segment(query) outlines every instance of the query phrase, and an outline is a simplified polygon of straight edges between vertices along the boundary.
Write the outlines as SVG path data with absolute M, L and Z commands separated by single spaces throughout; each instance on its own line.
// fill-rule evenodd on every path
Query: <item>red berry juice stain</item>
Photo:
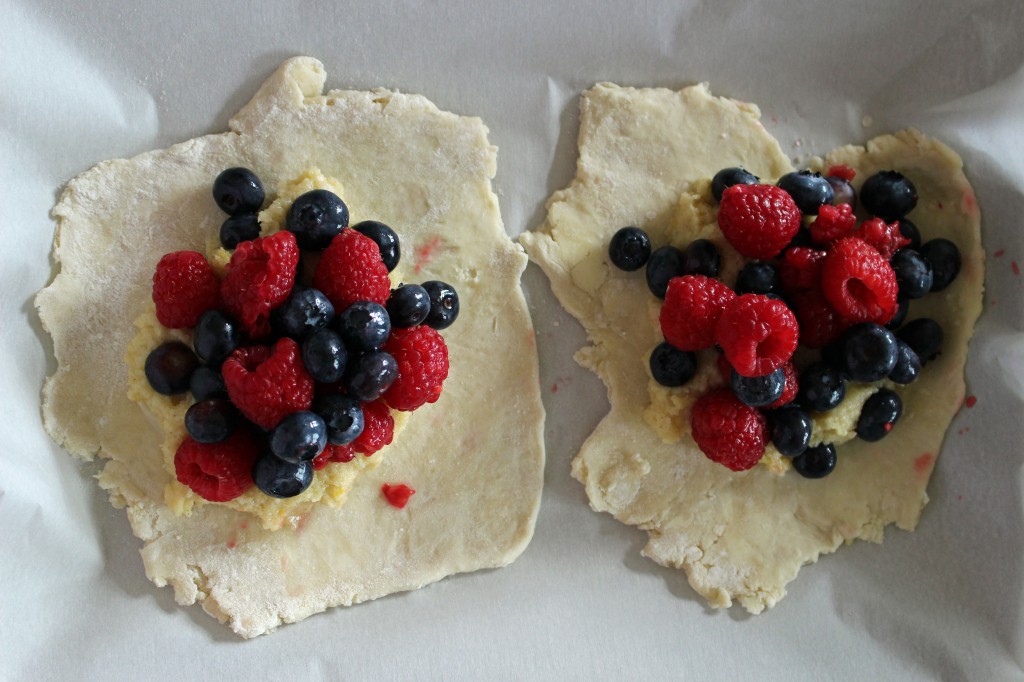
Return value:
M 925 476 L 930 472 L 935 456 L 930 453 L 924 453 L 916 458 L 914 461 L 914 468 L 918 475 Z
M 558 391 L 558 384 L 556 380 L 551 386 L 551 393 L 557 393 Z
M 227 547 L 230 549 L 235 549 L 237 545 L 237 542 L 234 538 L 227 543 Z
M 1018 264 L 1017 261 L 1012 261 L 1011 264 L 1011 269 L 1013 273 L 1016 277 L 1020 275 L 1020 269 Z
M 944 208 L 944 206 L 942 202 L 937 202 L 937 206 L 938 210 L 943 210 Z
M 995 258 L 999 258 L 1006 254 L 1004 249 L 999 249 L 993 253 L 993 257 Z
M 973 395 L 968 395 L 965 400 L 965 404 L 967 408 L 972 408 L 977 402 L 977 397 Z
M 441 243 L 441 238 L 435 235 L 430 241 L 415 249 L 415 271 L 418 275 L 421 271 L 423 266 L 431 262 L 434 252 Z
M 411 496 L 417 491 L 404 484 L 391 485 L 386 483 L 382 485 L 381 490 L 388 503 L 394 507 L 401 509 L 405 507 Z
M 976 199 L 973 193 L 969 192 L 963 193 L 962 201 L 962 205 L 966 212 L 973 212 L 977 207 Z

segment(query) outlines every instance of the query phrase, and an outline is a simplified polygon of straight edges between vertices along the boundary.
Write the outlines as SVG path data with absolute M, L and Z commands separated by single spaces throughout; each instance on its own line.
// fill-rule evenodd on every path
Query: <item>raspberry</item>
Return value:
M 345 445 L 336 445 L 328 443 L 322 452 L 314 458 L 312 462 L 314 470 L 318 471 L 324 468 L 328 463 L 337 462 L 350 462 L 354 457 L 354 449 L 351 444 Z
M 252 339 L 266 336 L 270 331 L 269 314 L 272 309 L 282 304 L 288 297 L 294 285 L 299 256 L 299 251 L 294 235 L 286 230 L 269 236 L 242 242 L 238 245 L 227 266 L 221 289 L 225 309 L 240 322 Z
M 433 403 L 438 399 L 449 370 L 448 351 L 443 337 L 435 330 L 425 325 L 411 328 L 394 329 L 389 339 L 384 345 L 383 350 L 392 355 L 398 364 L 398 376 L 383 397 L 391 408 L 403 411 L 412 411 L 427 403 Z
M 345 229 L 333 239 L 318 263 L 314 277 L 314 287 L 326 295 L 339 314 L 355 301 L 371 301 L 384 305 L 390 295 L 390 282 L 387 268 L 383 262 L 379 248 L 375 242 L 353 229 Z
M 911 240 L 903 236 L 899 226 L 899 221 L 894 221 L 888 224 L 877 217 L 862 223 L 853 236 L 861 239 L 875 248 L 886 260 L 890 260 L 898 250 L 910 244 Z
M 784 291 L 791 296 L 803 291 L 820 289 L 820 282 L 821 266 L 827 252 L 807 247 L 794 247 L 786 251 L 779 272 Z
M 826 177 L 838 177 L 850 182 L 856 177 L 856 171 L 846 164 L 831 165 L 825 174 Z
M 853 214 L 852 207 L 848 204 L 841 204 L 837 206 L 824 205 L 820 208 L 817 218 L 810 225 L 811 238 L 814 243 L 822 246 L 826 246 L 843 237 L 851 236 L 857 227 L 856 218 Z
M 416 491 L 412 488 L 404 484 L 399 484 L 393 485 L 384 483 L 381 488 L 381 492 L 389 504 L 396 508 L 401 509 L 405 507 L 411 497 Z
M 801 212 L 790 195 L 781 188 L 771 185 L 735 185 L 726 189 L 723 194 L 718 215 L 718 224 L 727 240 L 741 254 L 750 258 L 767 259 L 778 255 L 797 233 L 801 224 Z
M 897 309 L 897 294 L 898 288 L 894 271 L 886 259 L 872 246 L 858 238 L 846 238 L 835 243 L 825 257 L 822 268 L 821 283 L 822 291 L 830 304 L 846 319 L 855 322 L 873 322 L 883 325 L 892 318 Z
M 776 409 L 785 405 L 793 401 L 799 392 L 798 374 L 794 365 L 792 362 L 787 362 L 782 367 L 785 377 L 785 383 L 782 395 L 774 402 L 766 406 L 765 409 Z
M 809 348 L 821 348 L 838 339 L 842 334 L 852 323 L 844 318 L 828 301 L 819 289 L 797 293 L 794 298 L 794 309 L 799 325 L 801 334 L 800 343 Z
M 260 452 L 259 440 L 246 428 L 239 428 L 225 440 L 217 443 L 200 443 L 187 436 L 178 447 L 174 457 L 174 463 L 177 480 L 187 486 L 205 500 L 216 502 L 226 502 L 244 494 L 253 484 L 251 472 L 255 461 Z
M 265 346 L 250 346 L 235 350 L 222 365 L 222 372 L 229 397 L 242 414 L 252 422 L 266 429 L 273 429 L 280 420 L 292 412 L 309 408 L 313 399 L 314 383 L 301 362 L 299 345 L 292 338 L 285 337 L 277 341 L 272 349 Z
M 156 316 L 163 326 L 176 329 L 194 327 L 202 313 L 218 307 L 220 303 L 220 285 L 209 263 L 203 255 L 194 251 L 179 251 L 164 255 L 157 264 L 153 277 L 152 297 L 156 306 Z
M 745 405 L 737 399 L 730 389 L 719 388 L 703 395 L 695 401 L 692 411 L 691 424 L 693 438 L 700 449 L 708 458 L 734 471 L 743 471 L 751 468 L 759 462 L 764 453 L 767 436 L 767 421 L 757 409 Z
M 700 275 L 689 275 L 670 279 L 659 320 L 662 332 L 667 342 L 680 350 L 693 351 L 710 347 L 714 344 L 715 327 L 726 303 L 735 298 L 735 293 L 721 281 Z
M 747 377 L 766 376 L 789 361 L 799 342 L 799 329 L 796 318 L 785 303 L 757 294 L 744 294 L 727 303 L 716 326 L 715 340 L 722 349 L 727 359 L 738 374 Z
M 365 425 L 363 432 L 352 444 L 355 450 L 368 457 L 392 442 L 394 434 L 394 420 L 387 405 L 383 400 L 379 399 L 370 403 L 362 403 Z

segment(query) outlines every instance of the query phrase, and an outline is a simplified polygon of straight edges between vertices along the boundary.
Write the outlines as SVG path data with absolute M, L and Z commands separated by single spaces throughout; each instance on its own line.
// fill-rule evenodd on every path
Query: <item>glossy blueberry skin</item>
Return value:
M 863 406 L 856 427 L 856 433 L 860 439 L 870 442 L 875 442 L 885 437 L 891 430 L 902 414 L 902 401 L 898 394 L 887 388 L 882 388 L 870 396 Z
M 379 248 L 383 262 L 389 272 L 393 271 L 401 259 L 400 241 L 396 232 L 386 224 L 371 220 L 365 220 L 351 227 L 375 242 Z
M 238 347 L 242 340 L 242 332 L 240 326 L 230 317 L 218 310 L 209 310 L 202 314 L 197 322 L 193 332 L 193 345 L 197 357 L 209 366 L 219 368 L 225 359 Z
M 347 367 L 348 352 L 341 336 L 332 329 L 320 329 L 302 342 L 301 348 L 303 363 L 310 376 L 319 383 L 332 383 L 342 380 Z
M 832 188 L 834 196 L 832 202 L 833 205 L 849 204 L 855 211 L 857 204 L 857 194 L 851 183 L 843 178 L 835 176 L 827 176 L 826 180 Z
M 350 361 L 344 380 L 347 394 L 352 397 L 363 402 L 369 402 L 377 399 L 388 389 L 397 377 L 398 371 L 398 364 L 390 354 L 380 351 L 372 351 L 361 355 Z
M 832 472 L 836 466 L 837 458 L 836 449 L 832 443 L 824 443 L 807 449 L 801 454 L 792 459 L 793 468 L 797 473 L 806 478 L 815 479 L 823 478 Z
M 799 379 L 800 387 L 798 395 L 798 402 L 807 409 L 819 412 L 824 412 L 834 408 L 842 402 L 846 392 L 846 384 L 844 378 L 839 370 L 824 361 L 810 365 L 802 372 Z
M 327 443 L 327 428 L 324 420 L 317 414 L 311 411 L 302 410 L 294 412 L 284 417 L 271 433 L 269 443 L 271 451 L 277 458 L 289 463 L 309 462 L 322 452 Z
M 785 376 L 783 370 L 779 368 L 767 375 L 756 377 L 746 377 L 738 373 L 733 369 L 730 375 L 730 386 L 737 397 L 743 403 L 752 407 L 761 407 L 771 404 L 781 397 L 785 387 Z
M 903 341 L 897 340 L 897 361 L 892 370 L 887 377 L 896 383 L 905 385 L 914 382 L 922 369 L 922 364 L 918 356 L 910 346 Z
M 459 296 L 454 287 L 442 281 L 433 280 L 422 283 L 422 287 L 426 290 L 430 300 L 430 311 L 423 323 L 428 326 L 439 331 L 451 326 L 457 318 L 460 310 Z
M 336 445 L 345 445 L 352 442 L 361 435 L 365 427 L 365 420 L 363 411 L 359 401 L 349 396 L 338 394 L 332 394 L 318 397 L 311 408 L 316 413 L 324 420 L 327 428 L 327 438 L 330 443 Z
M 906 215 L 915 207 L 918 199 L 916 188 L 910 180 L 897 171 L 888 170 L 878 172 L 866 179 L 861 187 L 859 196 L 863 208 L 872 215 L 881 218 L 886 222 L 902 219 Z
M 197 402 L 216 398 L 228 398 L 227 392 L 223 377 L 219 371 L 207 366 L 200 366 L 193 373 L 190 379 L 189 390 Z
M 369 301 L 358 301 L 353 303 L 338 316 L 335 327 L 348 350 L 355 353 L 377 349 L 386 342 L 391 332 L 391 323 L 390 318 L 385 307 L 377 303 Z
M 393 328 L 410 328 L 423 323 L 430 311 L 431 305 L 429 294 L 422 286 L 415 284 L 404 284 L 392 290 L 386 305 L 386 309 Z
M 260 226 L 257 215 L 253 213 L 245 213 L 228 217 L 221 226 L 219 236 L 222 246 L 227 249 L 235 249 L 239 243 L 257 238 L 260 234 Z
M 777 185 L 791 196 L 799 209 L 805 215 L 817 215 L 821 206 L 827 204 L 832 204 L 835 195 L 831 184 L 818 173 L 802 170 L 786 174 L 779 178 Z
M 719 171 L 713 176 L 711 186 L 712 193 L 716 202 L 721 202 L 722 196 L 725 190 L 729 187 L 740 184 L 757 185 L 760 181 L 758 177 L 740 167 L 729 167 Z
M 786 456 L 793 457 L 799 455 L 807 449 L 809 445 L 813 427 L 813 423 L 809 415 L 798 407 L 792 405 L 788 405 L 770 413 L 769 417 L 772 433 L 772 442 L 780 453 Z
M 257 488 L 267 495 L 278 498 L 288 498 L 296 496 L 308 488 L 313 479 L 314 470 L 312 464 L 304 461 L 297 463 L 287 462 L 279 458 L 268 450 L 259 456 L 254 465 L 252 474 L 254 482 Z
M 737 294 L 749 293 L 760 294 L 782 294 L 782 284 L 777 267 L 772 263 L 765 261 L 750 261 L 743 266 L 738 275 L 734 289 Z
M 235 216 L 245 213 L 256 213 L 261 207 L 265 198 L 265 193 L 261 181 L 251 170 L 239 167 L 225 169 L 218 175 L 213 184 L 212 189 L 213 197 L 219 208 L 230 216 Z
M 899 220 L 899 228 L 902 236 L 910 240 L 910 242 L 906 247 L 920 252 L 922 242 L 920 232 L 915 223 L 904 217 Z
M 202 443 L 214 443 L 223 441 L 230 436 L 241 421 L 241 415 L 232 403 L 226 399 L 209 399 L 194 403 L 187 411 L 184 419 L 186 430 L 193 439 Z
M 910 301 L 907 297 L 898 294 L 897 299 L 898 306 L 896 312 L 891 320 L 885 324 L 886 328 L 894 331 L 901 326 L 909 313 Z
M 908 299 L 918 299 L 931 291 L 933 286 L 933 271 L 930 262 L 919 253 L 909 248 L 903 248 L 896 252 L 890 262 L 896 276 L 899 294 Z
M 897 359 L 897 340 L 893 332 L 880 325 L 872 323 L 859 323 L 845 332 L 842 338 L 843 356 L 843 371 L 848 378 L 860 382 L 872 382 L 886 378 L 895 366 Z
M 684 275 L 685 256 L 680 250 L 672 246 L 665 246 L 653 251 L 646 267 L 646 279 L 649 290 L 659 299 L 664 299 L 669 281 L 673 278 Z
M 158 393 L 165 395 L 175 395 L 188 391 L 192 374 L 199 366 L 199 360 L 188 346 L 180 342 L 174 341 L 162 344 L 149 353 L 145 362 L 144 371 L 150 386 Z
M 295 286 L 284 303 L 270 312 L 271 325 L 275 333 L 281 336 L 287 336 L 299 341 L 328 326 L 335 316 L 334 307 L 326 295 L 314 288 L 299 286 Z
M 718 276 L 720 265 L 720 255 L 716 246 L 707 239 L 699 239 L 690 243 L 684 251 L 683 269 L 684 275 L 701 275 L 713 278 Z
M 960 272 L 962 264 L 961 254 L 957 246 L 949 240 L 942 238 L 937 238 L 924 243 L 920 249 L 921 256 L 930 263 L 934 276 L 931 291 L 941 291 L 948 287 Z
M 301 249 L 324 250 L 339 233 L 348 226 L 349 216 L 348 208 L 342 199 L 328 190 L 318 189 L 305 193 L 294 200 L 286 215 L 286 229 L 295 234 L 298 245 Z
M 697 362 L 696 353 L 680 350 L 663 341 L 652 352 L 649 359 L 649 367 L 653 377 L 660 385 L 668 387 L 678 387 L 684 385 L 693 378 L 697 369 Z
M 944 335 L 941 326 L 934 320 L 930 318 L 918 318 L 906 324 L 896 332 L 897 338 L 907 344 L 918 356 L 923 365 L 936 357 L 941 351 Z
M 609 243 L 608 253 L 610 261 L 618 268 L 625 271 L 634 271 L 644 266 L 650 258 L 651 252 L 651 244 L 649 236 L 640 228 L 633 226 L 628 226 L 619 229 L 612 237 Z

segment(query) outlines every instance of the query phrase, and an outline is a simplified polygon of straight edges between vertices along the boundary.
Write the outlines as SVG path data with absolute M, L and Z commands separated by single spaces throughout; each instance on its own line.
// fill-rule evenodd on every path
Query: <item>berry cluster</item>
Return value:
M 394 426 L 391 410 L 411 411 L 438 399 L 449 370 L 448 350 L 438 330 L 451 326 L 460 312 L 457 292 L 439 280 L 391 288 L 389 273 L 400 261 L 400 242 L 392 228 L 372 220 L 348 227 L 348 208 L 336 194 L 314 189 L 292 202 L 282 231 L 261 238 L 257 214 L 266 197 L 258 177 L 246 168 L 230 168 L 219 175 L 213 185 L 214 200 L 229 216 L 220 230 L 221 244 L 233 252 L 222 279 L 218 279 L 204 255 L 190 250 L 168 254 L 158 262 L 152 284 L 157 319 L 167 327 L 191 330 L 192 347 L 180 342 L 163 343 L 148 355 L 144 371 L 153 390 L 169 396 L 191 392 L 194 402 L 185 415 L 186 436 L 173 459 L 178 480 L 208 501 L 225 502 L 242 495 L 253 485 L 269 496 L 284 498 L 298 495 L 311 484 L 314 472 L 333 462 L 350 462 L 357 451 L 368 457 L 392 441 Z M 304 281 L 299 263 L 302 257 L 318 258 L 311 281 Z
M 692 437 L 707 457 L 739 472 L 758 464 L 769 441 L 808 479 L 828 475 L 836 465 L 836 447 L 830 442 L 810 447 L 813 425 L 811 415 L 835 409 L 846 395 L 846 381 L 910 383 L 941 350 L 942 329 L 932 318 L 921 318 L 905 324 L 910 301 L 947 287 L 960 271 L 960 254 L 953 242 L 937 238 L 922 245 L 917 227 L 905 217 L 918 202 L 913 183 L 897 171 L 882 171 L 868 178 L 860 188 L 860 204 L 871 217 L 859 223 L 854 213 L 859 195 L 851 183 L 856 173 L 847 166 L 835 166 L 825 176 L 805 170 L 786 174 L 774 185 L 765 185 L 743 168 L 725 168 L 713 177 L 710 190 L 719 204 L 718 225 L 729 244 L 748 259 L 732 288 L 717 279 L 720 257 L 712 242 L 698 239 L 683 250 L 667 245 L 652 252 L 649 236 L 638 227 L 624 227 L 613 236 L 608 250 L 611 263 L 630 272 L 645 266 L 649 290 L 663 300 L 659 321 L 665 341 L 652 351 L 649 364 L 653 379 L 667 387 L 683 386 L 697 373 L 697 351 L 714 347 L 721 351 L 717 362 L 726 388 L 715 389 L 697 398 L 691 416 Z M 899 394 L 883 386 L 864 403 L 855 431 L 863 440 L 876 441 L 888 434 L 903 411 Z M 820 359 L 798 369 L 791 360 L 798 345 L 819 351 Z

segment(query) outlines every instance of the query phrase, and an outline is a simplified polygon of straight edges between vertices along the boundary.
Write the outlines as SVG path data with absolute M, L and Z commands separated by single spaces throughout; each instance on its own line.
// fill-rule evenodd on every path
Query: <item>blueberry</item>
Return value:
M 649 236 L 640 228 L 633 226 L 628 226 L 619 229 L 612 237 L 609 243 L 608 252 L 609 258 L 613 265 L 622 270 L 631 272 L 637 270 L 646 264 L 651 254 L 651 244 Z
M 738 275 L 734 289 L 737 294 L 751 293 L 758 294 L 780 294 L 782 290 L 782 284 L 777 267 L 772 263 L 765 261 L 750 261 L 743 266 Z
M 943 340 L 943 331 L 940 325 L 934 320 L 930 318 L 918 318 L 904 325 L 895 333 L 898 339 L 905 342 L 918 356 L 923 365 L 935 358 L 941 351 Z
M 833 190 L 834 196 L 832 203 L 834 205 L 848 204 L 852 209 L 856 209 L 857 201 L 857 194 L 851 183 L 845 179 L 837 176 L 829 176 L 825 178 Z
M 301 249 L 324 250 L 339 233 L 348 225 L 349 213 L 346 204 L 335 194 L 326 190 L 318 189 L 305 193 L 294 200 L 286 215 L 286 229 L 294 233 Z
M 242 331 L 238 324 L 225 314 L 217 310 L 209 310 L 200 316 L 193 333 L 193 345 L 196 354 L 203 362 L 218 369 L 223 362 L 239 345 L 242 339 Z
M 390 318 L 384 306 L 370 301 L 358 301 L 353 303 L 338 316 L 335 327 L 340 335 L 347 349 L 355 353 L 377 349 L 387 340 L 391 332 L 391 325 Z
M 721 202 L 722 196 L 725 190 L 729 187 L 740 184 L 753 185 L 759 184 L 759 178 L 742 168 L 738 167 L 732 167 L 719 170 L 712 179 L 711 186 L 712 193 L 716 202 Z
M 898 306 L 895 315 L 884 325 L 891 330 L 897 330 L 901 324 L 902 325 L 907 316 L 909 311 L 910 301 L 906 296 L 898 295 L 897 298 L 897 302 Z
M 425 320 L 431 309 L 430 297 L 427 292 L 422 286 L 415 284 L 404 284 L 392 290 L 386 305 L 387 312 L 393 327 L 398 328 L 407 328 L 417 326 Z
M 734 393 L 741 402 L 752 407 L 760 407 L 773 403 L 781 397 L 785 387 L 785 373 L 779 368 L 769 374 L 756 377 L 746 377 L 738 373 L 733 369 L 730 376 L 730 385 Z
M 791 196 L 801 212 L 806 215 L 817 215 L 821 205 L 832 204 L 834 197 L 834 191 L 831 184 L 818 173 L 805 170 L 788 173 L 779 178 L 777 185 Z
M 313 402 L 312 410 L 322 417 L 326 425 L 328 442 L 335 445 L 345 445 L 352 442 L 361 435 L 365 427 L 365 420 L 362 408 L 359 401 L 349 396 L 337 394 L 330 394 L 318 398 Z
M 312 481 L 314 472 L 312 464 L 304 461 L 298 463 L 286 462 L 267 450 L 257 458 L 253 468 L 252 477 L 257 488 L 267 495 L 278 498 L 288 498 L 296 496 L 308 488 Z
M 891 372 L 897 361 L 897 340 L 893 332 L 880 325 L 872 323 L 859 323 L 845 332 L 842 339 L 843 349 L 843 370 L 847 377 L 857 382 L 871 382 L 883 379 Z
M 173 395 L 183 393 L 189 389 L 191 376 L 199 365 L 199 361 L 190 348 L 181 342 L 172 341 L 162 344 L 149 353 L 145 362 L 144 371 L 150 386 L 157 392 L 164 395 Z
M 800 387 L 798 397 L 799 402 L 806 408 L 818 412 L 824 412 L 832 409 L 839 405 L 845 396 L 846 390 L 845 380 L 839 370 L 824 361 L 809 366 L 800 374 L 799 381 Z
M 646 267 L 646 279 L 649 290 L 658 298 L 664 299 L 668 285 L 670 279 L 684 275 L 685 256 L 679 249 L 672 246 L 665 246 L 653 251 Z
M 275 333 L 301 341 L 317 331 L 326 327 L 333 320 L 335 313 L 334 307 L 326 295 L 316 289 L 296 285 L 283 304 L 271 311 L 270 322 Z
M 350 362 L 344 379 L 347 394 L 363 402 L 370 402 L 380 397 L 391 385 L 397 377 L 398 371 L 398 366 L 393 356 L 385 352 L 379 351 L 371 351 L 357 357 Z
M 882 388 L 870 396 L 863 406 L 857 422 L 856 431 L 858 437 L 865 441 L 874 442 L 880 440 L 887 435 L 902 413 L 902 400 L 895 392 L 887 388 Z
M 813 427 L 813 423 L 809 415 L 798 407 L 791 405 L 787 405 L 770 413 L 770 418 L 772 441 L 778 451 L 785 456 L 794 457 L 805 451 L 809 445 Z
M 219 371 L 207 366 L 200 366 L 193 373 L 190 379 L 189 389 L 196 401 L 202 401 L 214 398 L 227 398 L 228 396 L 223 377 Z
M 271 452 L 281 460 L 292 463 L 309 462 L 322 452 L 327 443 L 327 428 L 324 420 L 317 414 L 311 411 L 301 410 L 292 413 L 283 418 L 273 430 L 269 441 Z
M 430 299 L 430 310 L 424 322 L 428 326 L 436 330 L 442 330 L 450 326 L 457 319 L 459 312 L 459 298 L 455 288 L 445 282 L 433 280 L 422 284 Z
M 235 406 L 227 399 L 208 399 L 196 403 L 189 407 L 184 418 L 186 430 L 193 439 L 202 443 L 214 443 L 223 441 L 231 435 L 241 420 L 241 415 Z
M 931 290 L 933 285 L 933 271 L 930 262 L 916 251 L 909 248 L 903 248 L 896 252 L 891 260 L 891 265 L 895 273 L 899 294 L 909 299 L 921 298 Z
M 260 234 L 261 229 L 256 213 L 245 213 L 228 217 L 221 226 L 219 234 L 221 243 L 225 249 L 235 249 L 239 243 L 257 238 Z
M 931 291 L 943 291 L 956 278 L 960 271 L 962 263 L 961 255 L 957 246 L 949 240 L 942 238 L 937 238 L 924 243 L 920 249 L 920 253 L 931 265 L 934 276 Z
M 791 460 L 794 470 L 803 477 L 813 479 L 823 478 L 832 472 L 836 466 L 837 458 L 835 446 L 831 443 L 825 443 L 809 448 Z
M 649 366 L 653 377 L 660 385 L 668 387 L 676 387 L 684 385 L 695 375 L 697 368 L 697 361 L 695 353 L 678 349 L 663 341 L 652 352 L 649 359 Z
M 222 211 L 232 216 L 257 212 L 263 204 L 265 197 L 264 189 L 259 179 L 251 170 L 239 167 L 223 170 L 215 180 L 212 188 L 213 198 Z
M 901 219 L 915 207 L 918 199 L 916 188 L 911 181 L 897 171 L 888 170 L 877 173 L 869 177 L 863 184 L 860 191 L 860 200 L 862 205 L 867 212 L 888 222 Z
M 897 340 L 897 361 L 893 369 L 888 376 L 889 379 L 898 384 L 907 384 L 911 383 L 916 379 L 922 368 L 921 362 L 918 356 L 910 346 L 903 341 Z
M 684 251 L 683 270 L 684 275 L 701 275 L 713 278 L 718 276 L 720 264 L 720 257 L 717 247 L 707 239 L 699 239 L 690 243 Z
M 380 251 L 382 259 L 388 271 L 392 272 L 399 262 L 401 257 L 399 237 L 394 230 L 387 225 L 378 221 L 366 220 L 356 224 L 353 228 L 376 243 Z
M 302 342 L 301 350 L 303 363 L 308 373 L 318 383 L 333 383 L 339 381 L 343 378 L 347 365 L 348 353 L 342 338 L 337 332 L 331 329 L 320 329 Z
M 920 232 L 916 225 L 911 221 L 904 217 L 899 220 L 898 224 L 901 235 L 905 238 L 911 240 L 907 247 L 919 251 L 922 243 Z

